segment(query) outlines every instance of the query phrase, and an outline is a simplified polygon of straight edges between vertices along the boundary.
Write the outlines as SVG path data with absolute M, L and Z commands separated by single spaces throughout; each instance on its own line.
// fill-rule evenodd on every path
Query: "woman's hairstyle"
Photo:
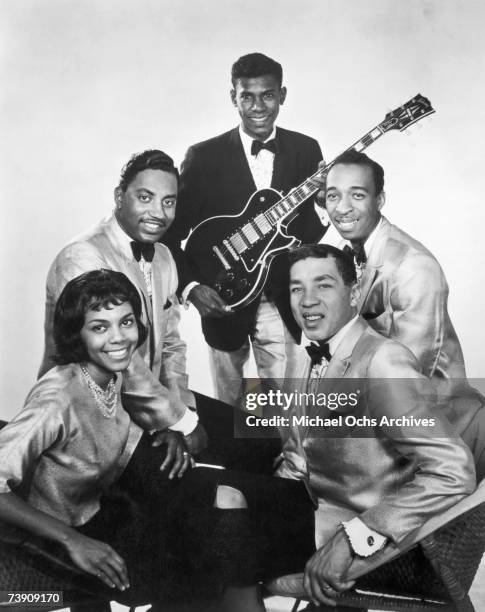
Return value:
M 142 312 L 141 300 L 136 288 L 124 274 L 112 270 L 100 269 L 84 273 L 68 282 L 64 288 L 56 303 L 53 332 L 56 349 L 55 362 L 61 365 L 89 360 L 88 355 L 80 336 L 85 320 L 85 315 L 88 310 L 97 310 L 126 302 L 131 304 L 138 328 L 138 348 L 147 338 L 147 329 L 141 320 Z

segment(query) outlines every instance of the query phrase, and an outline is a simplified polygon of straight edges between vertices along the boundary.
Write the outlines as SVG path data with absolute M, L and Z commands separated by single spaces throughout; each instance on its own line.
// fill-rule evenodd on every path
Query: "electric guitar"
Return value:
M 300 205 L 319 190 L 312 180 L 325 174 L 333 165 L 333 160 L 284 196 L 272 188 L 258 190 L 251 197 L 242 211 L 237 215 L 222 215 L 206 219 L 194 228 L 187 241 L 185 251 L 195 266 L 199 268 L 207 284 L 215 289 L 234 311 L 250 304 L 263 289 L 272 259 L 279 254 L 301 244 L 298 239 L 285 233 L 286 227 L 296 214 Z M 403 131 L 412 124 L 435 112 L 428 99 L 419 94 L 385 116 L 384 120 L 349 148 L 361 152 L 384 134 L 392 130 Z M 217 237 L 209 242 L 206 236 Z

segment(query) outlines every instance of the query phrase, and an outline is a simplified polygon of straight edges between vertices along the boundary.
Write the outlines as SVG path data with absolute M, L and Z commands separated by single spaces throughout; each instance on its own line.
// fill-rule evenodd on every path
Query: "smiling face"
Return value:
M 281 87 L 275 75 L 265 75 L 253 78 L 243 78 L 237 79 L 235 87 L 231 92 L 231 98 L 238 111 L 242 121 L 244 131 L 252 138 L 263 141 L 270 135 L 279 112 L 279 107 L 283 104 L 286 97 L 286 87 Z
M 309 257 L 298 261 L 291 266 L 290 273 L 290 298 L 293 314 L 298 324 L 308 339 L 317 341 L 322 340 L 326 341 L 336 334 L 343 326 L 355 316 L 358 297 L 358 290 L 356 285 L 345 285 L 335 260 L 332 256 L 324 258 Z
M 160 240 L 174 219 L 176 206 L 177 192 L 177 180 L 174 174 L 162 170 L 152 169 L 147 169 L 137 173 L 124 193 L 119 186 L 115 189 L 116 217 L 122 227 L 133 240 L 145 243 L 154 243 Z
M 354 164 L 337 164 L 331 168 L 327 176 L 326 193 L 326 209 L 333 223 L 342 237 L 354 243 L 366 240 L 376 226 L 380 218 L 380 211 L 385 201 L 384 192 L 376 193 L 372 170 L 369 166 Z
M 87 363 L 87 369 L 95 381 L 101 386 L 106 386 L 113 373 L 125 370 L 129 364 L 133 353 L 137 346 L 138 338 L 138 329 L 132 306 L 129 302 L 124 302 L 119 305 L 111 304 L 109 308 L 102 308 L 98 310 L 88 309 L 85 315 L 84 324 L 80 332 L 80 337 L 86 349 L 89 359 Z

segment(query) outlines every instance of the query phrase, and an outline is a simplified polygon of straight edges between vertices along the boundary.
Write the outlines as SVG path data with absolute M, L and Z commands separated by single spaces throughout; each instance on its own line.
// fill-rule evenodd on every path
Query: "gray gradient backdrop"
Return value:
M 485 334 L 482 327 L 485 214 L 481 199 L 485 191 L 483 164 L 485 111 L 484 90 L 484 3 L 480 0 L 288 0 L 271 1 L 239 0 L 0 0 L 1 157 L 0 161 L 3 228 L 0 248 L 2 269 L 0 417 L 10 417 L 19 409 L 35 377 L 42 350 L 44 282 L 50 262 L 65 242 L 109 212 L 120 168 L 133 152 L 152 147 L 163 148 L 180 162 L 188 145 L 226 130 L 238 123 L 229 99 L 229 71 L 231 63 L 243 53 L 259 50 L 281 61 L 289 93 L 278 123 L 318 138 L 327 159 L 331 159 L 384 118 L 384 114 L 419 92 L 429 97 L 438 112 L 406 135 L 392 132 L 368 150 L 387 170 L 387 203 L 384 211 L 390 219 L 428 246 L 441 262 L 450 285 L 450 312 L 461 339 L 470 376 L 485 377 L 482 350 Z M 209 391 L 206 354 L 194 313 L 184 314 L 183 331 L 189 341 L 189 370 L 193 388 Z

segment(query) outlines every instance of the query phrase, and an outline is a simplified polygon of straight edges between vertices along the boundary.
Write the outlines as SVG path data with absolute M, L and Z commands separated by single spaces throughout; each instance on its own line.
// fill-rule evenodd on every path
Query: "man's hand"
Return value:
M 204 317 L 218 318 L 226 316 L 232 313 L 231 309 L 215 290 L 208 286 L 199 284 L 193 287 L 186 298 L 198 309 L 200 315 Z
M 204 427 L 199 423 L 195 428 L 189 435 L 185 437 L 185 442 L 190 453 L 193 454 L 197 454 L 203 451 L 207 447 L 208 441 L 208 436 L 206 431 Z
M 323 208 L 326 208 L 326 183 L 327 173 L 324 173 L 321 177 L 317 178 L 312 178 L 312 182 L 315 186 L 319 188 L 319 190 L 315 196 L 315 200 L 317 205 Z M 323 168 L 326 166 L 326 162 L 323 159 L 319 164 L 319 168 Z
M 352 552 L 346 536 L 340 528 L 329 541 L 315 553 L 306 564 L 304 580 L 304 588 L 315 605 L 320 602 L 335 607 L 337 593 L 347 590 L 352 587 L 355 581 L 346 581 L 347 571 L 352 561 Z
M 69 537 L 65 544 L 68 553 L 74 564 L 83 570 L 95 576 L 109 587 L 118 589 L 122 591 L 130 587 L 125 561 L 107 544 L 96 539 L 90 538 L 72 530 L 73 532 Z
M 171 469 L 167 478 L 172 479 L 177 476 L 181 478 L 191 464 L 192 460 L 187 448 L 184 437 L 180 433 L 173 431 L 164 431 L 155 433 L 152 445 L 156 447 L 166 443 L 167 449 L 166 456 L 160 468 L 161 472 L 162 471 Z

